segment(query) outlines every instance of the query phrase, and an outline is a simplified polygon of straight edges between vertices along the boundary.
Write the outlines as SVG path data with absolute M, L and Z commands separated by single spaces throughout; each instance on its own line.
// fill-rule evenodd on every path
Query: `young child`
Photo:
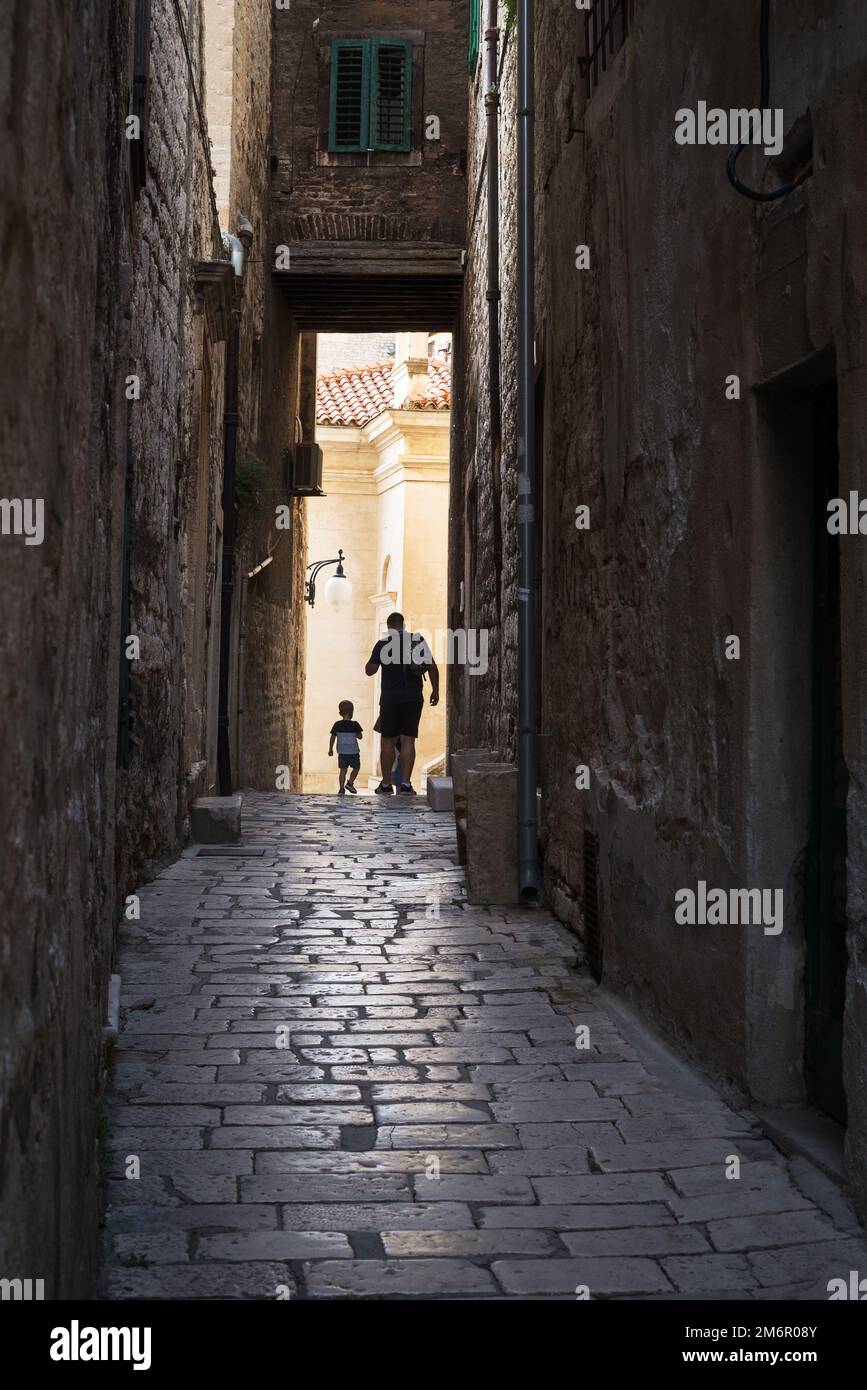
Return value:
M 344 795 L 347 789 L 353 795 L 358 794 L 355 784 L 361 766 L 359 740 L 363 735 L 362 727 L 353 719 L 354 705 L 348 701 L 344 701 L 339 704 L 340 719 L 332 726 L 328 755 L 333 757 L 335 740 L 337 744 L 339 775 L 339 795 Z M 346 780 L 346 771 L 351 769 L 348 784 Z

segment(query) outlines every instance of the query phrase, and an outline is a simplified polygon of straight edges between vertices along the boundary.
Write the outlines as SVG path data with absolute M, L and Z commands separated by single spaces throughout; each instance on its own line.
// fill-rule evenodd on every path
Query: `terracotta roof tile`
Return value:
M 317 378 L 317 423 L 322 425 L 363 426 L 391 408 L 393 397 L 392 379 L 393 363 L 386 362 L 357 368 L 348 368 Z M 445 411 L 450 409 L 450 395 L 451 373 L 449 364 L 442 359 L 431 359 L 428 374 L 429 390 L 407 406 L 412 409 Z

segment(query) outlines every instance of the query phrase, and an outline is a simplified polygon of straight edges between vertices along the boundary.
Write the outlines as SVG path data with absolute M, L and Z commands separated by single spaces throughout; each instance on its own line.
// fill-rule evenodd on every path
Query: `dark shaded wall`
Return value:
M 812 163 L 812 172 L 789 199 L 759 206 L 736 195 L 725 178 L 726 147 L 681 147 L 674 143 L 675 112 L 703 100 L 727 108 L 757 103 L 759 5 L 637 2 L 633 32 L 587 100 L 580 68 L 584 23 L 566 6 L 537 9 L 538 418 L 542 427 L 543 653 L 541 748 L 545 866 L 549 898 L 562 918 L 585 933 L 587 832 L 598 839 L 598 900 L 604 981 L 631 998 L 689 1055 L 760 1104 L 804 1101 L 805 864 L 810 821 L 812 538 L 818 526 L 813 489 L 814 390 L 835 376 L 839 394 L 840 495 L 864 486 L 865 190 L 864 120 L 867 32 L 863 6 L 825 1 L 773 6 L 771 105 L 783 107 L 786 145 L 775 172 L 761 152 L 746 152 L 739 167 L 746 182 L 769 187 Z M 843 735 L 848 777 L 848 973 L 844 1050 L 849 1109 L 847 1168 L 852 1192 L 865 1211 L 867 1159 L 867 1013 L 865 1007 L 864 538 L 841 540 Z M 674 923 L 674 892 L 701 879 L 713 887 L 781 887 L 787 904 L 784 933 L 770 938 L 757 927 L 683 928 Z M 477 531 L 489 535 L 492 487 L 485 477 L 481 233 L 472 242 L 463 346 L 468 373 L 462 423 L 465 465 L 479 476 Z M 480 683 L 452 711 L 456 741 L 512 751 L 513 675 L 506 668 L 502 685 Z M 496 577 L 483 540 L 469 567 L 465 471 L 453 481 L 453 599 L 466 575 L 489 612 Z M 514 596 L 509 585 L 498 613 L 503 651 L 509 653 Z M 481 138 L 482 107 L 471 92 L 471 157 Z M 514 253 L 504 229 L 504 293 L 514 280 Z M 514 161 L 514 133 L 503 116 L 504 165 Z M 591 270 L 575 269 L 575 247 L 590 246 Z M 591 767 L 591 790 L 574 788 L 579 763 Z M 509 503 L 504 508 L 505 571 L 511 560 Z M 728 375 L 740 375 L 741 400 L 724 396 Z M 575 529 L 576 507 L 590 507 L 590 531 Z M 741 638 L 740 661 L 724 656 L 729 634 Z M 505 353 L 513 329 L 504 304 Z M 514 447 L 507 410 L 506 459 Z
M 449 531 L 449 626 L 489 630 L 489 669 L 486 677 L 471 676 L 466 668 L 454 668 L 449 687 L 449 744 L 451 751 L 477 746 L 494 748 L 506 761 L 515 757 L 517 702 L 517 538 L 515 510 L 517 442 L 517 321 L 516 268 L 517 245 L 516 52 L 515 31 L 504 4 L 499 7 L 500 166 L 498 176 L 500 215 L 500 300 L 502 445 L 499 458 L 494 456 L 489 389 L 486 112 L 485 47 L 469 83 L 467 258 L 462 321 L 456 338 L 453 383 L 451 493 Z M 497 554 L 495 536 L 501 535 L 501 556 Z
M 2 731 L 0 765 L 4 794 L 3 862 L 4 900 L 0 930 L 0 1269 L 4 1278 L 45 1278 L 47 1297 L 80 1295 L 88 1285 L 95 1255 L 97 1203 L 95 1114 L 112 904 L 113 663 L 105 659 L 118 640 L 112 608 L 112 539 L 116 535 L 118 458 L 107 407 L 117 399 L 112 357 L 119 330 L 112 309 L 119 292 L 109 177 L 118 171 L 117 125 L 119 110 L 117 71 L 125 53 L 123 29 L 112 24 L 108 0 L 59 15 L 53 5 L 22 2 L 5 6 L 0 17 L 0 93 L 4 154 L 0 166 L 0 260 L 3 348 L 0 361 L 0 494 L 45 499 L 44 544 L 27 548 L 20 537 L 0 537 Z
M 188 831 L 188 807 L 194 796 L 209 789 L 209 776 L 196 772 L 213 742 L 214 711 L 204 706 L 193 747 L 185 740 L 191 662 L 194 658 L 203 669 L 196 675 L 206 691 L 218 644 L 216 569 L 220 559 L 216 519 L 222 488 L 223 343 L 205 344 L 195 310 L 195 261 L 226 258 L 209 190 L 209 169 L 177 18 L 173 6 L 152 5 L 147 175 L 131 213 L 130 369 L 140 377 L 141 397 L 130 408 L 131 493 L 130 526 L 130 631 L 141 639 L 141 658 L 130 663 L 130 694 L 134 716 L 129 766 L 118 774 L 118 884 L 132 883 L 183 845 Z M 203 84 L 201 9 L 199 0 L 181 7 L 196 85 Z M 204 422 L 200 418 L 202 352 L 209 355 L 210 403 Z M 200 585 L 198 633 L 186 624 Z M 204 554 L 199 574 L 193 572 L 191 551 L 198 546 Z M 207 443 L 198 438 L 202 426 L 210 434 Z M 205 454 L 204 476 L 200 476 L 200 455 Z
M 124 125 L 130 106 L 133 7 L 90 0 L 72 9 L 22 1 L 4 7 L 0 24 L 2 346 L 0 376 L 0 493 L 45 499 L 44 544 L 27 548 L 19 536 L 0 537 L 2 729 L 0 756 L 5 808 L 2 864 L 7 896 L 0 925 L 0 1269 L 3 1278 L 45 1278 L 46 1298 L 85 1297 L 90 1290 L 98 1240 L 100 1100 L 105 1060 L 102 1038 L 118 911 L 150 861 L 172 855 L 184 837 L 190 761 L 201 759 L 207 732 L 185 747 L 186 685 L 192 659 L 183 631 L 195 527 L 211 511 L 220 486 L 222 349 L 195 318 L 194 261 L 223 255 L 211 213 L 206 156 L 196 124 L 186 57 L 172 6 L 153 5 L 149 71 L 151 98 L 144 186 L 135 197 Z M 128 766 L 116 765 L 122 633 L 141 638 L 141 657 L 129 665 L 135 720 Z M 126 460 L 132 479 L 128 510 L 130 619 L 121 617 Z M 199 3 L 181 7 L 196 80 L 201 81 Z M 215 392 L 212 417 L 201 438 L 201 366 L 208 352 Z M 201 568 L 213 576 L 216 551 L 206 533 Z M 130 376 L 139 378 L 139 400 L 126 398 Z

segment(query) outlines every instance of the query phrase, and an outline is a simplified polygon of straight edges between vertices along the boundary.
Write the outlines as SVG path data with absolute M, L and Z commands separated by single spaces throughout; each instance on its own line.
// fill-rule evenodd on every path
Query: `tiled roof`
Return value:
M 386 362 L 363 367 L 346 369 L 317 378 L 317 423 L 322 425 L 363 426 L 393 407 L 392 362 Z M 441 359 L 432 358 L 429 364 L 427 393 L 406 407 L 413 409 L 445 411 L 450 408 L 450 393 L 451 373 L 449 364 Z

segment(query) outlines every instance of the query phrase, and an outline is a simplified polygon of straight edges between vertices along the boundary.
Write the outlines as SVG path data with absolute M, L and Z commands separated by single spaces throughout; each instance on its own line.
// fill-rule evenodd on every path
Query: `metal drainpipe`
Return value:
M 518 488 L 517 511 L 519 554 L 518 577 L 518 680 L 519 684 L 518 745 L 519 884 L 523 903 L 537 904 L 541 893 L 538 849 L 537 766 L 536 632 L 535 591 L 536 539 L 534 505 L 535 461 L 535 415 L 534 182 L 534 0 L 519 0 L 518 7 L 518 370 Z
M 222 566 L 217 763 L 220 796 L 229 796 L 232 792 L 232 779 L 229 700 L 231 660 L 231 624 L 234 590 L 235 509 L 234 502 L 238 423 L 238 385 L 241 307 L 245 250 L 252 240 L 252 228 L 246 218 L 240 218 L 243 238 L 226 233 L 223 239 L 230 250 L 235 276 L 234 284 L 235 300 L 227 343 L 225 370 L 224 423 L 223 535 Z
M 237 771 L 241 778 L 241 762 L 243 745 L 244 707 L 244 688 L 246 657 L 247 623 L 247 604 L 250 579 L 246 574 L 241 577 L 239 605 L 239 631 L 237 677 L 237 714 L 236 747 Z
M 502 410 L 501 405 L 500 327 L 499 318 L 501 297 L 500 280 L 499 120 L 500 98 L 498 82 L 498 0 L 487 0 L 487 16 L 485 38 L 487 46 L 487 65 L 485 102 L 487 117 L 487 293 L 489 324 L 489 397 L 494 563 L 498 615 L 501 609 L 502 544 L 501 497 Z

